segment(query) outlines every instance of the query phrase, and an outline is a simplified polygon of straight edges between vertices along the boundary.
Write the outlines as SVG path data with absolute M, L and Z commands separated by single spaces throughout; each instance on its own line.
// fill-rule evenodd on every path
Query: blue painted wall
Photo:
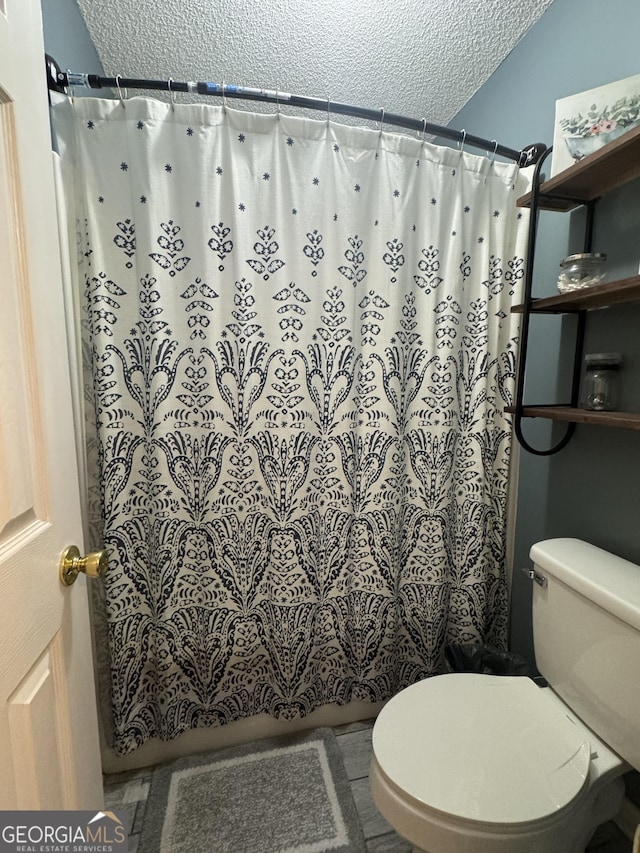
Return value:
M 640 27 L 640 4 L 635 0 L 608 0 L 607 4 L 577 0 L 556 0 L 451 124 L 518 149 L 536 140 L 552 144 L 556 99 L 640 73 L 637 38 Z M 611 428 L 579 426 L 568 448 L 546 459 L 521 451 L 511 629 L 511 648 L 531 658 L 530 583 L 518 569 L 529 566 L 528 551 L 534 541 L 563 535 L 582 538 L 640 564 L 640 433 Z M 536 317 L 532 325 L 525 400 L 531 403 L 566 401 L 573 319 Z M 593 249 L 608 253 L 612 279 L 637 273 L 640 260 L 640 182 L 635 182 L 603 199 L 598 205 Z M 640 307 L 631 305 L 589 313 L 585 352 L 618 351 L 624 354 L 622 409 L 640 410 Z M 545 296 L 555 292 L 559 260 L 571 251 L 582 250 L 582 211 L 572 214 L 542 213 L 534 279 L 534 295 Z M 530 420 L 526 425 L 527 436 L 539 447 L 547 447 L 552 435 L 562 435 L 564 427 Z
M 62 69 L 104 75 L 103 69 L 75 0 L 41 0 L 45 47 L 45 51 L 54 58 Z

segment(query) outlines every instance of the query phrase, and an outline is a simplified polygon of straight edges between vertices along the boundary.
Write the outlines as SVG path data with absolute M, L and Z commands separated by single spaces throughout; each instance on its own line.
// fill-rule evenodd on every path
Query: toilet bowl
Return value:
M 577 540 L 551 540 L 532 549 L 539 581 L 534 592 L 534 627 L 536 654 L 546 665 L 550 687 L 540 687 L 529 678 L 456 673 L 432 677 L 404 689 L 385 705 L 374 724 L 370 783 L 374 801 L 384 818 L 419 851 L 430 853 L 582 853 L 596 827 L 616 815 L 624 792 L 622 775 L 631 765 L 640 766 L 640 721 L 636 710 L 640 705 L 640 688 L 635 674 L 640 652 L 640 568 Z
M 428 679 L 402 691 L 381 710 L 373 731 L 373 758 L 370 777 L 374 801 L 387 821 L 418 850 L 436 853 L 565 853 L 582 851 L 595 828 L 616 813 L 623 791 L 621 776 L 627 765 L 579 721 L 548 688 L 540 688 L 528 678 L 453 673 Z

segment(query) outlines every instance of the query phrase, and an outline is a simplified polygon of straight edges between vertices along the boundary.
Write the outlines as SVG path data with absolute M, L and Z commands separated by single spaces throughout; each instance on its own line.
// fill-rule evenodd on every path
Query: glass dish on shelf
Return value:
M 606 275 L 606 253 L 581 253 L 571 255 L 563 259 L 560 263 L 561 272 L 558 278 L 557 288 L 560 293 L 565 293 L 590 287 L 602 282 Z

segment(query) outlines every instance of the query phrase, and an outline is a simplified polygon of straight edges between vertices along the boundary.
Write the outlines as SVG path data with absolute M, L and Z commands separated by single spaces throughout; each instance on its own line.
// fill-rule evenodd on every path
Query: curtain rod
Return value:
M 315 97 L 302 96 L 277 90 L 269 90 L 212 82 L 183 82 L 171 80 L 156 80 L 102 76 L 62 70 L 52 57 L 45 55 L 48 90 L 64 93 L 69 89 L 80 87 L 94 89 L 111 88 L 120 91 L 130 88 L 178 93 L 189 93 L 235 99 L 268 102 L 345 115 L 400 127 L 456 141 L 463 147 L 467 146 L 482 149 L 492 156 L 498 155 L 514 161 L 522 167 L 535 164 L 548 147 L 542 143 L 530 144 L 519 151 L 468 133 L 430 123 L 423 119 L 416 119 L 388 112 L 383 109 L 375 110 Z

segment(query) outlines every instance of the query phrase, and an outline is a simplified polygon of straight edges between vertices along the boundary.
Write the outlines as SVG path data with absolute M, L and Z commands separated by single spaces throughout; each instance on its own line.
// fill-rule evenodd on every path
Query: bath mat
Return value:
M 323 728 L 301 734 L 275 738 L 180 759 L 156 768 L 152 778 L 138 853 L 285 853 L 363 852 L 367 849 L 337 742 L 331 729 Z

